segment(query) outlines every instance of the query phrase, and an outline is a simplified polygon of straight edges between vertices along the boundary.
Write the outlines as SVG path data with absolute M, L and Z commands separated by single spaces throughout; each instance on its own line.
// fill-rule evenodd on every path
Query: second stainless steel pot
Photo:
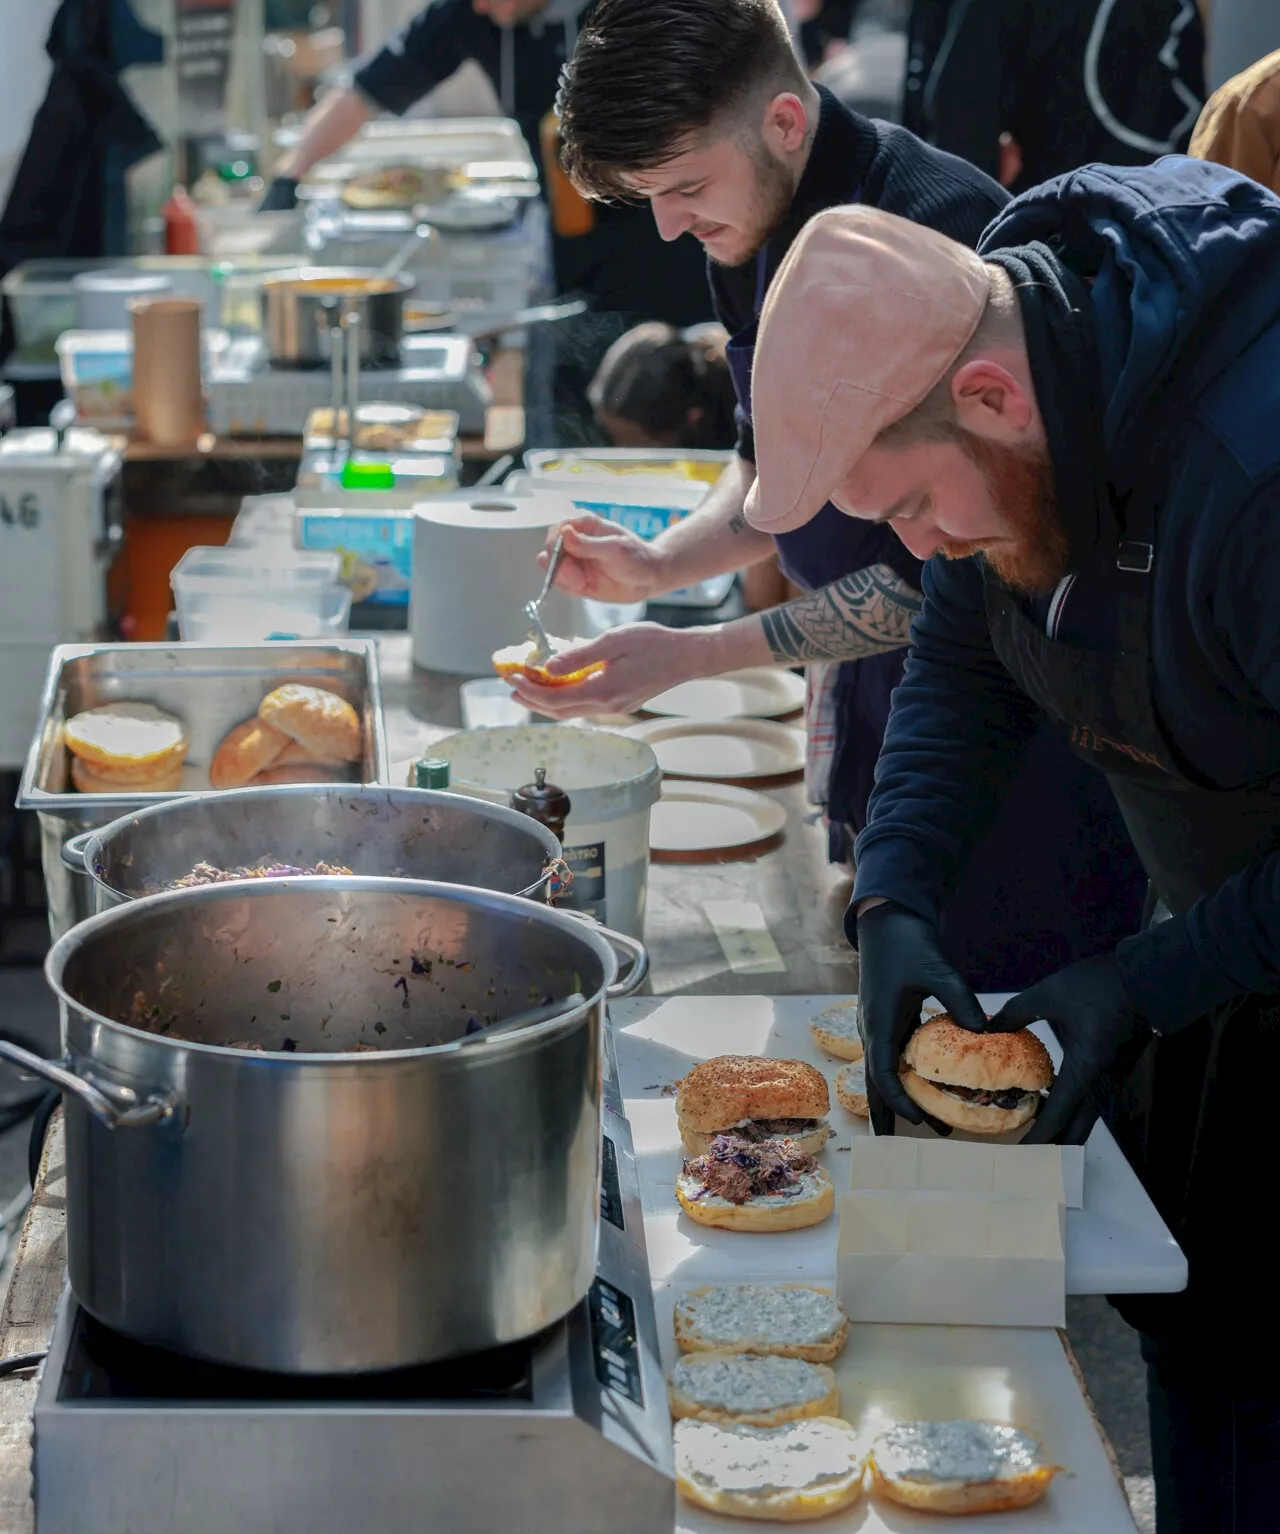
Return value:
M 414 285 L 413 276 L 403 273 L 385 278 L 376 269 L 315 267 L 275 273 L 263 280 L 264 328 L 273 365 L 304 368 L 329 366 L 331 351 L 331 332 L 342 316 L 354 311 L 359 316 L 358 337 L 360 363 L 366 367 L 393 367 L 399 365 L 403 301 Z
M 64 1059 L 45 1063 L 0 1040 L 0 1056 L 62 1086 L 66 1111 L 69 1275 L 77 1299 L 101 1322 L 140 1341 L 230 1365 L 303 1374 L 390 1369 L 484 1349 L 533 1334 L 565 1314 L 586 1292 L 594 1276 L 599 1207 L 604 1000 L 638 985 L 646 969 L 639 946 L 528 900 L 453 886 L 401 880 L 314 878 L 212 886 L 142 899 L 90 918 L 56 943 L 45 970 L 61 1004 Z M 467 1042 L 476 1026 L 564 997 L 564 1013 L 484 1042 Z M 615 944 L 637 959 L 625 985 L 615 985 Z
M 549 866 L 560 856 L 560 844 L 547 828 L 521 813 L 460 795 L 374 785 L 288 785 L 192 795 L 153 805 L 66 841 L 61 852 L 64 864 L 92 881 L 94 911 L 162 891 L 204 861 L 225 869 L 279 864 L 311 868 L 321 861 L 351 869 L 354 874 L 434 880 L 541 898 Z

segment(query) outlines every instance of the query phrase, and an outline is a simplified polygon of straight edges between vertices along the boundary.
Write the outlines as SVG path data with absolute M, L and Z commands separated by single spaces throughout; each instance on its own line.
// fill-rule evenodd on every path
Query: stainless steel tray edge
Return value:
M 39 787 L 41 768 L 63 722 L 60 698 L 66 666 L 75 661 L 102 655 L 170 655 L 187 659 L 194 672 L 202 659 L 229 653 L 260 659 L 262 673 L 280 673 L 282 682 L 289 671 L 306 672 L 305 664 L 272 665 L 272 657 L 315 655 L 319 671 L 324 671 L 323 657 L 348 655 L 363 665 L 361 708 L 366 747 L 364 782 L 390 784 L 390 764 L 385 729 L 376 641 L 370 639 L 353 639 L 324 643 L 312 641 L 281 641 L 249 646 L 170 642 L 60 645 L 52 652 L 42 694 L 37 726 L 25 761 L 15 807 L 57 814 L 80 824 L 105 824 L 130 808 L 180 797 L 195 790 L 187 788 L 164 792 L 83 795 L 76 792 L 53 792 Z M 216 726 L 225 733 L 236 721 L 230 718 Z M 216 668 L 205 674 L 218 675 Z

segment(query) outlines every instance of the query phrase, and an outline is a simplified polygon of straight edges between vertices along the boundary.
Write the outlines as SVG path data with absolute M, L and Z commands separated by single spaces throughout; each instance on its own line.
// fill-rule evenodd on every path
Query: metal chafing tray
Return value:
M 361 782 L 390 783 L 376 646 L 372 640 L 352 640 L 331 644 L 280 642 L 251 646 L 156 643 L 58 646 L 50 659 L 35 737 L 25 762 L 16 807 L 37 811 L 51 932 L 55 939 L 92 913 L 90 882 L 63 865 L 62 848 L 67 838 L 149 804 L 193 792 L 210 791 L 207 768 L 216 747 L 231 726 L 254 714 L 263 696 L 289 680 L 320 686 L 343 695 L 360 714 L 364 739 Z M 160 793 L 80 794 L 70 787 L 68 755 L 61 732 L 67 717 L 111 700 L 147 701 L 183 720 L 189 739 L 189 756 L 180 790 Z

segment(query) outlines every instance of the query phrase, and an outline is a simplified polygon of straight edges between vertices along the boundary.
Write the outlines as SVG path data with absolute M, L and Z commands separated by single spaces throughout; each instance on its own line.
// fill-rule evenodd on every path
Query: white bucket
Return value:
M 661 772 L 651 747 L 609 732 L 554 725 L 528 725 L 461 732 L 432 744 L 431 753 L 448 759 L 451 765 L 450 791 L 509 805 L 515 790 L 534 781 L 535 768 L 546 767 L 548 782 L 565 790 L 571 802 L 564 835 L 564 856 L 574 877 L 561 906 L 586 912 L 605 925 L 638 939 L 642 937 L 649 857 L 649 813 L 660 794 Z

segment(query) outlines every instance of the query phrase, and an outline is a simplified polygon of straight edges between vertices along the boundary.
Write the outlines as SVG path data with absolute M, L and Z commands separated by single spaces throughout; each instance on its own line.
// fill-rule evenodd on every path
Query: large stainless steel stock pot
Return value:
M 171 799 L 125 815 L 103 827 L 72 838 L 63 845 L 63 862 L 93 881 L 93 910 L 100 911 L 127 900 L 163 891 L 204 861 L 225 869 L 281 864 L 310 869 L 322 861 L 362 875 L 417 878 L 542 897 L 550 867 L 562 850 L 553 834 L 538 822 L 505 807 L 454 794 L 372 785 L 292 785 L 235 790 Z
M 533 1334 L 565 1314 L 587 1291 L 594 1275 L 599 1209 L 603 1025 L 606 999 L 638 987 L 648 966 L 639 944 L 527 899 L 427 881 L 326 877 L 221 884 L 139 899 L 91 917 L 55 943 L 45 969 L 61 1005 L 64 1058 L 52 1063 L 0 1042 L 0 1056 L 59 1084 L 66 1106 L 69 1280 L 78 1299 L 98 1319 L 133 1339 L 229 1365 L 305 1374 L 391 1369 L 484 1349 Z M 533 1009 L 542 1019 L 487 1039 L 482 1027 Z M 632 957 L 631 973 L 618 985 L 615 947 Z

